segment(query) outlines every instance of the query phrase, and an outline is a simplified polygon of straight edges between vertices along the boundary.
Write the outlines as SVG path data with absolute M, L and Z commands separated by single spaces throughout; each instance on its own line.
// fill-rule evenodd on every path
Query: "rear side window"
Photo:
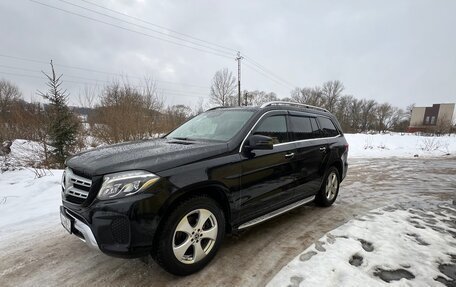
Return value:
M 318 120 L 322 131 L 322 135 L 325 137 L 330 137 L 337 136 L 339 133 L 332 121 L 330 119 L 323 117 L 318 117 Z
M 319 127 L 317 123 L 317 122 L 316 118 L 310 118 L 310 120 L 312 128 L 313 133 L 315 138 L 319 138 L 322 137 L 323 132 Z
M 253 134 L 258 135 L 270 136 L 273 140 L 274 144 L 287 142 L 289 141 L 288 137 L 286 121 L 286 118 L 283 114 L 278 116 L 272 116 L 267 118 L 258 126 L 256 128 Z
M 290 116 L 290 126 L 291 124 L 290 130 L 294 140 L 301 140 L 310 139 L 315 137 L 314 131 L 312 127 L 311 120 L 312 119 L 308 117 L 294 116 Z

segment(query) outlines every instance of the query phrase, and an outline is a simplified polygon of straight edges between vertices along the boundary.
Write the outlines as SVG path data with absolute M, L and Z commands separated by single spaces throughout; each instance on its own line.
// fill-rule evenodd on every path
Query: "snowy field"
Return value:
M 7 243 L 9 238 L 13 239 L 23 233 L 33 232 L 45 226 L 59 221 L 59 207 L 61 203 L 60 192 L 60 182 L 62 175 L 62 170 L 57 170 L 45 171 L 47 175 L 37 179 L 33 169 L 24 169 L 22 170 L 10 171 L 0 174 L 0 248 L 3 243 Z
M 399 205 L 373 210 L 365 215 L 352 220 L 327 234 L 285 266 L 273 279 L 268 285 L 269 287 L 280 286 L 396 286 L 455 286 L 456 274 L 456 205 L 442 204 L 434 207 L 416 208 L 405 208 Z
M 437 157 L 456 154 L 456 135 L 435 137 L 425 136 L 419 136 L 411 134 L 390 133 L 392 134 L 375 134 L 371 135 L 365 134 L 344 134 L 349 144 L 349 158 L 374 158 L 397 157 L 406 158 L 417 157 Z

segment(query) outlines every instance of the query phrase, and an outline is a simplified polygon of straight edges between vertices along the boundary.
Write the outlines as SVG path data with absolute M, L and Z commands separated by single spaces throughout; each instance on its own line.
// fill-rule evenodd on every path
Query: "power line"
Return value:
M 107 22 L 94 18 L 84 15 L 67 10 L 54 6 L 34 0 L 28 0 L 31 2 L 57 10 L 73 15 L 87 19 L 93 21 L 101 23 L 120 29 L 134 33 L 144 36 L 172 43 L 172 44 L 189 48 L 199 51 L 215 55 L 226 58 L 232 59 L 232 57 L 222 54 L 211 51 L 206 50 L 191 46 L 176 42 L 166 39 L 145 33 L 144 33 L 140 31 L 134 30 L 121 26 Z
M 246 60 L 250 62 L 252 64 L 256 66 L 257 68 L 270 75 L 284 83 L 293 88 L 297 87 L 296 86 L 289 82 L 276 75 L 260 64 L 249 57 L 245 56 L 244 56 Z
M 129 15 L 125 13 L 120 12 L 113 9 L 108 8 L 94 3 L 90 1 L 84 0 L 79 0 L 90 5 L 92 5 L 105 10 L 133 19 L 147 24 L 179 35 L 198 41 L 211 45 L 224 49 L 228 50 L 232 52 L 236 52 L 237 50 L 232 48 L 221 45 L 211 42 L 192 36 L 179 32 L 163 26 L 155 24 L 140 18 Z
M 203 97 L 207 97 L 207 95 L 191 93 L 188 93 L 184 91 L 171 90 L 159 88 L 156 89 L 168 94 L 176 95 L 180 96 L 195 97 L 199 98 Z M 33 78 L 43 80 L 44 80 L 44 77 L 42 77 L 34 75 L 15 73 L 0 71 L 0 75 L 1 74 L 16 76 L 22 77 Z M 99 85 L 95 83 L 91 83 L 76 81 L 64 79 L 63 78 L 62 82 L 66 82 L 83 85 L 88 86 L 93 86 L 98 87 Z M 137 85 L 133 85 L 133 87 L 138 88 L 145 88 L 145 86 Z
M 192 49 L 226 58 L 232 58 L 224 51 L 223 51 L 184 39 L 155 30 L 151 29 L 147 27 L 130 22 L 104 13 L 99 12 L 89 8 L 68 2 L 64 0 L 57 0 L 59 1 L 83 9 L 126 23 L 164 35 L 178 39 L 185 42 L 205 48 L 204 50 L 196 47 L 187 45 L 145 33 L 107 22 L 94 18 L 71 11 L 47 4 L 34 0 L 28 0 L 34 3 L 38 4 L 57 10 L 97 22 L 134 33 L 149 37 Z M 253 70 L 259 72 L 258 69 L 264 72 L 261 74 L 268 74 L 272 77 L 284 83 L 293 89 L 296 86 L 278 76 L 259 63 L 248 57 L 244 57 L 250 62 L 258 68 Z M 105 9 L 129 17 L 133 17 L 128 15 L 90 2 L 82 0 L 83 2 L 91 4 L 103 9 Z M 156 24 L 145 21 L 147 23 L 154 25 Z M 182 33 L 179 33 L 187 36 L 189 36 Z M 207 42 L 212 45 L 213 43 Z M 235 49 L 227 48 L 231 50 Z
M 270 76 L 266 73 L 262 71 L 257 69 L 256 67 L 251 65 L 246 62 L 243 64 L 252 70 L 267 78 L 284 87 L 290 88 L 291 87 L 285 84 L 286 83 L 281 82 L 274 78 Z
M 122 74 L 103 71 L 82 67 L 66 65 L 62 64 L 54 63 L 55 66 L 60 67 L 71 69 L 86 71 L 91 72 L 108 75 L 118 77 L 124 77 L 133 78 L 137 79 L 144 80 L 144 77 L 134 76 Z M 0 57 L 7 58 L 24 61 L 29 62 L 44 64 L 48 65 L 50 63 L 44 61 L 33 59 L 21 57 L 13 56 L 10 55 L 0 54 Z M 204 89 L 208 89 L 210 87 L 206 86 L 203 86 L 185 83 L 176 82 L 161 80 L 153 80 L 162 83 L 172 84 L 192 87 Z
M 232 53 L 226 53 L 228 52 L 222 50 L 198 43 L 194 41 L 189 40 L 176 36 L 172 35 L 141 25 L 128 21 L 124 20 L 120 18 L 109 15 L 80 5 L 69 2 L 65 0 L 56 0 L 65 3 L 74 7 L 77 7 L 84 10 L 100 15 L 116 20 L 120 21 L 127 24 L 151 31 L 155 33 L 169 37 L 195 45 L 208 49 L 214 50 L 214 51 L 219 53 L 224 54 L 230 55 Z
M 88 4 L 129 18 L 137 20 L 150 25 L 187 37 L 212 45 L 232 51 L 236 51 L 235 49 L 223 46 L 213 43 L 181 33 L 153 23 L 144 20 L 136 17 L 131 16 L 127 14 L 99 5 L 86 0 L 79 0 Z M 283 82 L 293 88 L 296 86 L 278 76 L 265 67 L 249 57 L 244 58 L 249 61 L 260 69 L 266 73 L 279 80 Z M 118 18 L 110 16 L 76 4 L 70 3 L 65 0 L 57 0 L 83 9 L 84 9 L 118 20 L 147 29 L 146 27 L 122 20 Z M 172 37 L 174 37 L 165 33 L 159 32 L 155 30 L 150 30 L 158 33 Z M 189 41 L 178 37 L 176 38 L 185 41 Z M 189 43 L 194 43 L 193 41 Z M 206 45 L 202 47 L 207 47 Z
M 167 34 L 138 24 L 134 23 L 103 13 L 94 10 L 89 8 L 68 2 L 64 0 L 58 0 L 58 1 L 107 17 L 138 27 L 173 38 L 177 39 L 183 42 L 205 48 L 203 49 L 152 35 L 108 22 L 71 11 L 34 0 L 28 0 L 34 3 L 53 9 L 57 10 L 93 21 L 107 25 L 144 36 L 167 42 L 176 45 L 185 47 L 226 58 L 231 58 L 227 52 L 205 45 L 200 44 L 195 42 L 172 35 Z M 133 17 L 123 13 L 93 3 L 89 1 L 81 0 L 85 3 L 96 6 L 103 9 L 149 24 L 187 37 L 192 38 L 205 43 L 223 48 L 224 49 L 235 50 L 206 41 L 175 31 L 166 28 L 149 22 L 136 17 Z M 290 88 L 294 88 L 294 85 L 278 76 L 259 63 L 248 57 L 244 58 L 257 68 L 249 67 L 259 73 L 265 75 L 269 75 L 268 79 L 275 78 L 275 82 L 279 81 L 285 84 Z

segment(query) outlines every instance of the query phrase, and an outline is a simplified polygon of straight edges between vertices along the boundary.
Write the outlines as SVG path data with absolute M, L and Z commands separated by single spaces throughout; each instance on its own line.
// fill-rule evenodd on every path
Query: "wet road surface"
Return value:
M 147 264 L 140 260 L 129 260 L 113 258 L 91 250 L 77 238 L 68 235 L 58 223 L 51 227 L 44 228 L 37 234 L 25 234 L 0 250 L 0 286 L 86 286 L 90 285 L 111 286 L 263 286 L 287 263 L 327 232 L 372 209 L 396 203 L 439 201 L 456 200 L 456 158 L 436 159 L 391 159 L 351 159 L 349 174 L 341 186 L 339 198 L 331 208 L 320 208 L 312 205 L 301 207 L 281 216 L 246 230 L 239 236 L 226 238 L 218 254 L 208 266 L 198 273 L 185 277 L 176 277 L 165 272 L 152 261 Z

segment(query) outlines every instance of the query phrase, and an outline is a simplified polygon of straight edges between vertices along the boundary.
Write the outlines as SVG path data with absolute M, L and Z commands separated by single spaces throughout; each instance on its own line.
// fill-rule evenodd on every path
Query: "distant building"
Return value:
M 423 131 L 439 131 L 439 129 L 443 129 L 450 128 L 456 124 L 456 114 L 455 103 L 449 104 L 435 104 L 431 107 L 414 107 L 412 110 L 410 123 L 409 130 L 410 132 Z

